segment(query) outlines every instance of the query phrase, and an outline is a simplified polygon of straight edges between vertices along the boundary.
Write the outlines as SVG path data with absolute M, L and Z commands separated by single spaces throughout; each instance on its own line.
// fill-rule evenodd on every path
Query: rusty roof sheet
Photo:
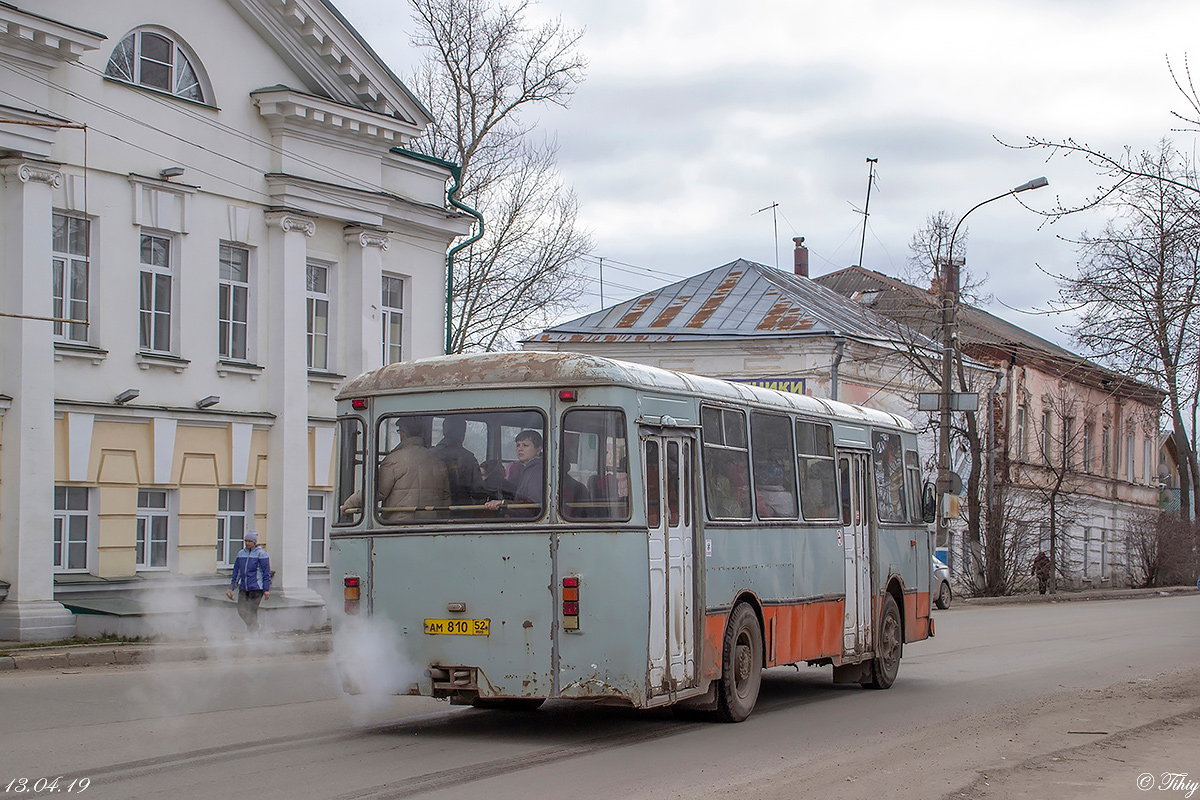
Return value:
M 376 396 L 435 392 L 440 393 L 486 388 L 589 386 L 617 385 L 659 391 L 670 391 L 699 395 L 709 399 L 763 404 L 807 413 L 833 413 L 846 420 L 912 429 L 909 421 L 888 412 L 795 393 L 783 392 L 752 385 L 685 373 L 593 355 L 567 352 L 517 351 L 441 356 L 390 364 L 362 374 L 346 383 L 337 395 L 338 401 Z
M 530 342 L 605 341 L 618 334 L 622 340 L 669 341 L 714 337 L 718 338 L 841 335 L 868 340 L 893 341 L 900 339 L 895 322 L 807 278 L 741 259 L 639 296 L 619 304 L 552 327 L 526 340 Z M 912 332 L 905 332 L 904 338 L 912 340 Z

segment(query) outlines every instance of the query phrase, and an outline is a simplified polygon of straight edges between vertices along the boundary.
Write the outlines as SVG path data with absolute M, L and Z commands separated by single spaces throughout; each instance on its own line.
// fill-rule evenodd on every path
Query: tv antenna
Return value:
M 777 214 L 776 210 L 779 206 L 778 202 L 774 202 L 770 205 L 760 209 L 752 214 L 752 216 L 767 210 L 771 210 L 773 219 L 774 233 L 775 259 L 775 268 L 779 269 L 778 227 L 777 224 Z
M 860 253 L 857 266 L 862 267 L 863 256 L 865 247 L 865 239 L 869 214 L 869 205 L 872 185 L 875 178 L 875 166 L 879 159 L 867 157 L 866 161 L 869 165 L 869 174 L 865 206 L 862 212 L 863 218 L 863 226 L 862 237 L 860 245 Z

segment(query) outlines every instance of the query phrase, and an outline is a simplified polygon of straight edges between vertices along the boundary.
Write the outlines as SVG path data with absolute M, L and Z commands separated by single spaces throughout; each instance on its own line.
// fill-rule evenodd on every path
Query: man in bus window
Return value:
M 396 425 L 402 442 L 380 462 L 377 475 L 377 501 L 382 503 L 382 515 L 385 522 L 432 519 L 440 517 L 451 502 L 450 488 L 445 465 L 423 443 L 423 423 L 417 418 L 401 418 Z
M 532 504 L 540 506 L 544 489 L 543 439 L 539 432 L 532 430 L 522 430 L 515 438 L 517 458 L 516 468 L 510 479 L 513 485 L 514 504 Z M 537 516 L 539 510 L 535 508 L 513 509 L 514 516 Z M 505 507 L 505 502 L 500 500 L 489 500 L 484 506 L 490 510 L 498 510 Z
M 466 430 L 466 420 L 461 417 L 447 417 L 442 422 L 442 439 L 433 449 L 433 453 L 445 466 L 449 485 L 452 503 L 456 505 L 473 504 L 482 493 L 480 466 L 474 454 L 464 446 Z

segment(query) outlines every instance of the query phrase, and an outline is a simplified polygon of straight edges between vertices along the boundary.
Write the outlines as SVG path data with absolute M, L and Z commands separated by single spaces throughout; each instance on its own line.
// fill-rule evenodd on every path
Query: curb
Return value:
M 82 668 L 103 666 L 211 661 L 232 661 L 291 655 L 306 655 L 327 653 L 331 651 L 332 637 L 328 631 L 298 634 L 285 638 L 230 642 L 138 643 L 120 643 L 86 644 L 16 650 L 0 657 L 0 672 Z
M 1026 594 L 997 597 L 963 597 L 955 596 L 955 602 L 970 606 L 1001 605 L 1015 605 L 1133 599 L 1139 599 L 1194 594 L 1198 591 L 1192 586 L 1172 586 L 1141 589 L 1066 591 L 1053 594 Z

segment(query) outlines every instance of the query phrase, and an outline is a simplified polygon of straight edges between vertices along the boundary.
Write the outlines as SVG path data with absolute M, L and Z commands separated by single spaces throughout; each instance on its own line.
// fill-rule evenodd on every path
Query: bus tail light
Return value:
M 578 393 L 576 389 L 560 389 L 558 392 L 558 399 L 562 402 L 576 402 L 578 398 Z
M 351 400 L 351 405 L 352 409 L 357 410 L 365 410 L 368 404 L 366 398 L 355 398 Z
M 579 600 L 580 578 L 576 576 L 563 577 L 562 584 L 562 605 L 563 629 L 569 631 L 579 631 Z
M 346 614 L 357 614 L 359 610 L 361 589 L 361 580 L 360 576 L 347 574 L 344 578 L 344 610 Z

